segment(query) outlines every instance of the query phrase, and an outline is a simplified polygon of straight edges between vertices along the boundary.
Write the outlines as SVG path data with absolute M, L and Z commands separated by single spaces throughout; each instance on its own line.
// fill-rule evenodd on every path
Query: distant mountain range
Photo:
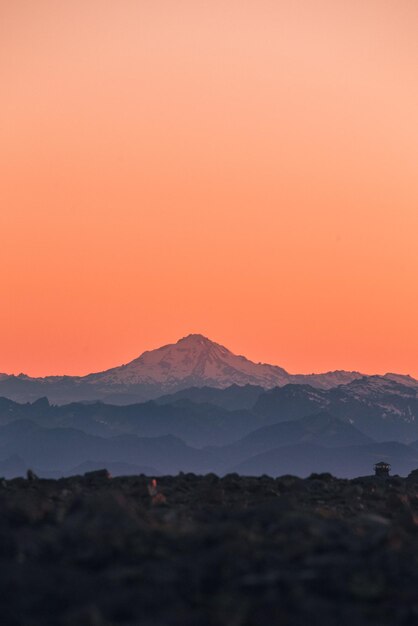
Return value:
M 191 334 L 172 344 L 151 351 L 147 351 L 130 363 L 101 372 L 81 377 L 73 376 L 52 376 L 41 378 L 32 378 L 23 374 L 12 376 L 5 374 L 0 374 L 0 395 L 22 402 L 33 401 L 42 396 L 47 396 L 52 403 L 61 404 L 76 401 L 102 400 L 121 405 L 153 399 L 165 394 L 173 394 L 191 387 L 208 387 L 222 389 L 234 386 L 244 386 L 249 385 L 268 389 L 289 384 L 308 384 L 316 388 L 325 390 L 349 383 L 364 376 L 358 372 L 334 371 L 321 374 L 290 374 L 279 366 L 253 362 L 243 356 L 236 355 L 223 346 L 214 342 L 199 334 Z M 418 389 L 418 382 L 410 377 L 396 374 L 386 374 L 387 378 Z
M 342 478 L 371 473 L 375 462 L 383 459 L 392 464 L 394 472 L 405 474 L 418 467 L 418 381 L 405 375 L 365 376 L 358 372 L 331 372 L 323 374 L 293 375 L 278 366 L 254 363 L 199 335 L 189 335 L 176 343 L 145 353 L 127 365 L 83 377 L 36 377 L 0 375 L 0 476 L 10 477 L 23 474 L 29 466 L 43 476 L 60 476 L 106 467 L 115 474 L 175 474 L 180 471 L 200 473 L 291 474 L 305 476 L 313 472 L 331 472 Z
M 278 474 L 289 473 L 305 476 L 312 472 L 328 471 L 344 478 L 371 473 L 375 461 L 385 460 L 393 465 L 393 471 L 405 474 L 418 467 L 418 389 L 408 380 L 406 385 L 389 377 L 362 377 L 331 389 L 319 389 L 307 384 L 289 384 L 268 390 L 258 386 L 231 386 L 224 389 L 207 387 L 187 389 L 146 402 L 123 406 L 97 402 L 80 402 L 54 406 L 45 398 L 24 404 L 0 397 L 0 475 L 8 477 L 23 473 L 30 466 L 43 476 L 62 476 L 105 466 L 115 474 L 149 473 L 154 474 L 185 472 L 205 473 L 210 471 L 222 474 L 233 471 L 248 474 Z

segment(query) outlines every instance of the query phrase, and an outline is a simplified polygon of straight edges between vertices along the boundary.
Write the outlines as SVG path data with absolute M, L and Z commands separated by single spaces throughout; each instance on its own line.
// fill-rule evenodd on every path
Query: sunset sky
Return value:
M 409 0 L 0 0 L 0 293 L 0 372 L 36 375 L 89 373 L 127 362 L 141 353 L 196 331 L 254 360 L 278 364 L 295 373 L 347 368 L 375 374 L 390 371 L 418 375 L 418 2 Z

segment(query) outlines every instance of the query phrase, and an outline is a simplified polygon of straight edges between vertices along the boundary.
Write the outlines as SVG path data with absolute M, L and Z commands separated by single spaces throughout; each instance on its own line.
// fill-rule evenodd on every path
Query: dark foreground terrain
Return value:
M 96 475 L 55 480 L 3 480 L 0 490 L 0 621 L 1 625 L 99 626 L 119 624 L 137 626 L 175 625 L 282 626 L 418 625 L 418 478 L 337 480 L 323 473 L 304 480 L 288 476 L 277 478 L 246 478 L 231 474 L 219 479 L 214 474 L 201 477 L 189 474 L 159 478 L 158 495 L 149 495 L 147 477 L 135 476 L 114 479 Z

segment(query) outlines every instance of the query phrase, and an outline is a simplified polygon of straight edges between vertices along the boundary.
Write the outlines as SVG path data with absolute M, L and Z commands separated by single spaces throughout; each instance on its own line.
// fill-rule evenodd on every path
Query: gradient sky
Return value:
M 276 363 L 295 373 L 353 368 L 369 373 L 396 371 L 418 376 L 418 2 L 412 0 L 25 0 L 0 0 L 0 294 L 0 372 L 37 374 L 82 374 L 127 362 L 142 352 L 197 331 L 254 360 Z

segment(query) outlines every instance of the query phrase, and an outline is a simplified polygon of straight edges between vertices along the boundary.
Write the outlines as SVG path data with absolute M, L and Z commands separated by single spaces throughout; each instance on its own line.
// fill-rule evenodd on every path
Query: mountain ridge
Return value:
M 46 394 L 52 402 L 63 403 L 78 401 L 103 400 L 123 404 L 154 399 L 164 394 L 174 393 L 186 388 L 208 386 L 222 389 L 235 385 L 241 386 L 250 385 L 269 389 L 290 384 L 309 384 L 318 389 L 329 389 L 364 378 L 364 374 L 356 371 L 337 370 L 318 374 L 291 374 L 282 367 L 265 363 L 256 363 L 241 355 L 236 355 L 224 346 L 209 339 L 203 335 L 195 333 L 181 338 L 175 343 L 167 344 L 154 350 L 148 350 L 126 364 L 83 376 L 51 376 L 36 378 L 24 375 L 0 375 L 0 395 L 19 401 L 31 401 Z M 389 380 L 395 380 L 418 390 L 418 381 L 407 375 L 389 373 L 384 376 Z

